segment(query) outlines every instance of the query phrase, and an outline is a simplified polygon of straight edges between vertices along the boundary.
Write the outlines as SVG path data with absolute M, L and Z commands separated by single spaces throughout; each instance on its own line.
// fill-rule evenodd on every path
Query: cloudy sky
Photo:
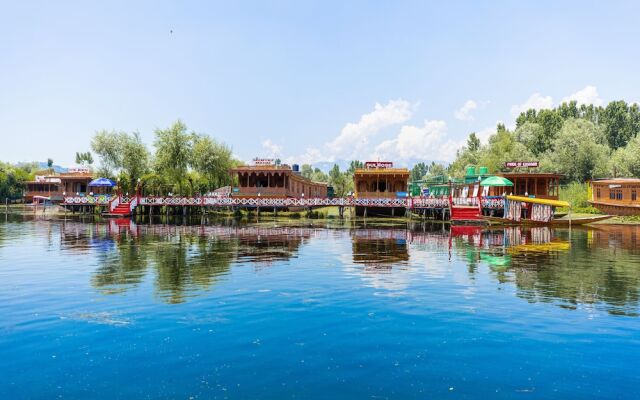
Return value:
M 499 120 L 511 126 L 517 113 L 529 107 L 551 107 L 565 100 L 601 104 L 616 99 L 640 101 L 639 57 L 640 3 L 628 1 L 535 1 L 455 2 L 433 1 L 322 1 L 207 2 L 187 1 L 34 2 L 0 1 L 0 160 L 15 162 L 53 158 L 57 164 L 72 164 L 75 152 L 88 150 L 91 137 L 97 129 L 136 131 L 151 145 L 154 130 L 181 118 L 190 128 L 228 143 L 240 159 L 276 156 L 293 163 L 357 159 L 391 160 L 401 164 L 414 160 L 450 160 L 470 132 L 475 131 L 485 138 Z

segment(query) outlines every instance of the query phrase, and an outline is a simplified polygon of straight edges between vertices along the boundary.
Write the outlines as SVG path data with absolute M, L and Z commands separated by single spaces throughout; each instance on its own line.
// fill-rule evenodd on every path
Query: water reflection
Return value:
M 337 255 L 346 274 L 360 276 L 363 285 L 390 291 L 402 291 L 423 278 L 452 275 L 456 264 L 464 264 L 465 283 L 471 291 L 478 276 L 487 275 L 497 285 L 513 285 L 517 296 L 529 302 L 544 302 L 571 309 L 599 308 L 614 314 L 637 315 L 640 298 L 640 250 L 638 246 L 640 226 L 599 226 L 594 228 L 566 230 L 543 227 L 525 228 L 516 227 L 498 228 L 433 224 L 414 224 L 407 227 L 355 227 L 332 230 L 316 227 L 237 226 L 232 224 L 211 226 L 196 225 L 136 224 L 128 220 L 113 220 L 103 223 L 38 221 L 30 225 L 10 223 L 0 225 L 0 243 L 7 244 L 7 238 L 27 237 L 35 231 L 47 239 L 49 248 L 73 255 L 93 255 L 97 266 L 91 275 L 91 286 L 104 295 L 122 294 L 150 281 L 158 298 L 167 303 L 179 303 L 211 291 L 237 266 L 250 266 L 256 269 L 267 268 L 289 262 L 293 258 L 307 257 L 310 265 L 318 260 L 302 252 L 306 245 L 314 243 L 324 247 L 329 238 L 340 244 L 341 254 Z

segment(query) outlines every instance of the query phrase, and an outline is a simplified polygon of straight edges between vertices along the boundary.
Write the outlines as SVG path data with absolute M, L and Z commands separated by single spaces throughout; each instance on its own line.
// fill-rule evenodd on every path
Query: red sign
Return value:
M 537 161 L 531 161 L 527 162 L 519 161 L 513 161 L 509 162 L 505 162 L 504 165 L 507 168 L 515 168 L 522 167 L 531 168 L 535 168 L 539 167 L 539 162 Z
M 364 164 L 366 169 L 375 168 L 381 169 L 388 168 L 393 168 L 393 163 L 391 162 L 384 162 L 378 161 L 372 162 L 374 161 L 369 161 Z

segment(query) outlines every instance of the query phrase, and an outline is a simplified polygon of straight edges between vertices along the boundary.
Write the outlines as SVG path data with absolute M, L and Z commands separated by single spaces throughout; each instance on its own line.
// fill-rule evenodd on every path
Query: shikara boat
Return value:
M 614 217 L 609 215 L 595 215 L 595 216 L 572 218 L 565 217 L 561 218 L 555 218 L 548 222 L 542 221 L 537 221 L 529 219 L 522 219 L 519 221 L 515 221 L 499 217 L 495 217 L 483 216 L 483 220 L 492 225 L 505 225 L 544 226 L 555 226 L 584 225 L 608 219 Z
M 587 217 L 571 218 L 570 214 L 561 218 L 555 218 L 553 211 L 556 207 L 566 207 L 570 208 L 570 204 L 566 201 L 532 198 L 520 196 L 506 196 L 504 217 L 493 217 L 483 216 L 483 220 L 491 224 L 512 225 L 537 226 L 560 226 L 583 225 L 589 224 L 611 218 L 613 216 L 607 215 L 599 215 Z M 528 207 L 528 218 L 520 218 L 523 203 Z

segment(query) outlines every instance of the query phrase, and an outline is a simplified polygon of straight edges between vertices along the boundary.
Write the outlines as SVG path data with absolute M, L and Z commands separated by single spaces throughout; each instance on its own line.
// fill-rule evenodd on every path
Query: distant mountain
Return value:
M 68 168 L 57 165 L 53 165 L 52 167 L 55 173 L 61 173 L 68 172 Z M 37 162 L 38 166 L 38 168 L 42 170 L 47 169 L 48 169 L 48 165 L 47 162 Z

